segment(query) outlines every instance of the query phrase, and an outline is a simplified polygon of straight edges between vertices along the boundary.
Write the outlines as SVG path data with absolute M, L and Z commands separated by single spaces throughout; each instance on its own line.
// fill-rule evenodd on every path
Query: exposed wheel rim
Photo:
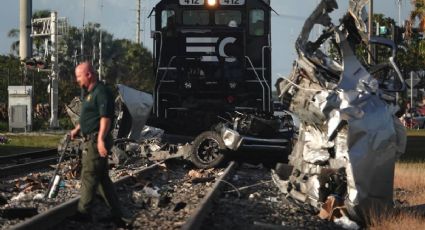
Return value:
M 196 155 L 199 160 L 201 163 L 208 164 L 212 162 L 219 157 L 220 153 L 220 146 L 218 141 L 212 138 L 207 138 L 202 141 L 199 146 L 196 150 Z

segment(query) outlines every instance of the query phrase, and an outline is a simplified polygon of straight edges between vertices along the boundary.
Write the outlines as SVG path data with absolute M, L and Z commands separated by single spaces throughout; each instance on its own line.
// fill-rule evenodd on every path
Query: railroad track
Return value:
M 14 162 L 18 163 L 23 160 L 26 159 L 30 159 L 41 158 L 51 156 L 57 154 L 57 149 L 55 148 L 51 148 L 53 149 L 47 149 L 45 150 L 28 152 L 16 154 L 3 156 L 0 156 L 0 163 L 2 164 L 5 162 Z
M 131 226 L 135 229 L 277 229 L 298 229 L 308 227 L 314 229 L 340 229 L 334 223 L 320 220 L 311 209 L 289 202 L 279 191 L 272 181 L 269 169 L 242 164 L 241 167 L 232 161 L 226 169 L 200 170 L 189 169 L 181 163 L 171 162 L 166 165 L 160 164 L 155 164 L 118 179 L 115 184 L 124 208 L 134 214 L 134 221 Z M 38 215 L 11 226 L 3 226 L 2 229 L 52 229 L 60 225 L 60 229 L 86 229 L 116 229 L 115 225 L 110 222 L 101 221 L 107 214 L 104 207 L 95 218 L 99 220 L 94 223 L 83 223 L 72 221 L 66 218 L 75 213 L 79 197 L 75 196 L 65 201 L 55 201 L 59 205 L 51 208 Z M 97 208 L 102 208 L 102 203 L 98 202 Z
M 222 175 L 202 201 L 199 206 L 191 216 L 181 228 L 187 230 L 192 230 L 199 229 L 202 225 L 206 216 L 211 210 L 213 203 L 214 199 L 216 199 L 220 192 L 225 182 L 232 174 L 236 167 L 236 162 L 231 162 Z
M 7 176 L 13 175 L 18 173 L 27 172 L 34 169 L 46 167 L 53 163 L 57 162 L 58 158 L 57 149 L 47 149 L 47 150 L 17 154 L 6 156 L 0 156 L 0 178 Z
M 136 229 L 163 229 L 180 228 L 189 221 L 196 223 L 197 217 L 191 217 L 191 214 L 198 213 L 195 209 L 202 203 L 206 203 L 210 194 L 214 194 L 219 182 L 223 178 L 230 172 L 230 168 L 234 167 L 234 162 L 226 169 L 200 170 L 193 170 L 185 167 L 179 163 L 168 163 L 166 168 L 160 164 L 156 164 L 148 167 L 115 181 L 115 185 L 125 208 L 134 214 L 134 220 L 133 227 Z M 75 213 L 79 197 L 77 196 L 63 203 L 29 219 L 5 228 L 18 229 L 34 229 L 37 225 L 37 228 L 49 229 L 59 225 L 61 229 L 75 229 L 76 224 L 81 229 L 115 229 L 113 223 L 104 222 L 90 223 L 81 223 L 69 220 L 66 217 Z M 160 194 L 159 198 L 152 194 L 157 187 Z M 144 188 L 147 186 L 152 189 L 148 191 Z M 102 215 L 94 218 L 102 219 Z
M 216 184 L 210 194 L 198 208 L 196 212 L 182 228 L 186 230 L 203 229 L 203 230 L 216 229 L 323 229 L 343 229 L 332 222 L 322 220 L 318 218 L 315 211 L 308 206 L 299 205 L 294 202 L 287 199 L 279 191 L 272 181 L 270 170 L 262 167 L 253 167 L 252 165 L 243 164 L 228 169 L 229 173 Z

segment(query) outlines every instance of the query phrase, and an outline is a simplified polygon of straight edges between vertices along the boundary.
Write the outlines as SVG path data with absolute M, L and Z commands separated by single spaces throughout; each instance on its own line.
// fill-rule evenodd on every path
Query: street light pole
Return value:
M 368 33 L 369 41 L 373 34 L 373 0 L 370 0 L 369 3 L 369 8 L 368 25 Z M 368 63 L 371 64 L 372 64 L 372 44 L 369 43 L 368 48 L 369 52 L 368 53 Z

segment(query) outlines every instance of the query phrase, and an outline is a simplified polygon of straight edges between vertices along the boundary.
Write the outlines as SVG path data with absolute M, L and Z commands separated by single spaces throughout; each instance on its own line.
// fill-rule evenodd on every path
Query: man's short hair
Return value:
M 84 64 L 87 65 L 87 71 L 91 74 L 96 77 L 97 75 L 96 76 L 96 71 L 91 63 L 92 62 L 86 61 L 82 61 L 84 62 L 81 62 L 77 65 L 79 66 Z

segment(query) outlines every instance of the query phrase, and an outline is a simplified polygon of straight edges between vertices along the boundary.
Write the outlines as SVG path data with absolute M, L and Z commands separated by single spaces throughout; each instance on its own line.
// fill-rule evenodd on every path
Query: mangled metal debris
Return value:
M 38 174 L 32 174 L 32 173 L 20 179 L 16 179 L 14 182 L 14 191 L 20 191 L 24 194 L 28 192 L 33 191 L 40 189 L 44 189 L 48 186 L 46 186 L 48 183 L 48 178 L 37 173 Z
M 395 100 L 395 91 L 404 90 L 403 79 L 394 61 L 396 47 L 392 41 L 382 38 L 368 38 L 364 21 L 366 0 L 350 0 L 350 7 L 347 14 L 342 17 L 340 26 L 332 24 L 329 14 L 338 7 L 336 0 L 322 0 L 313 13 L 306 21 L 296 44 L 298 56 L 289 79 L 281 79 L 278 90 L 282 101 L 288 103 L 289 110 L 296 114 L 301 122 L 297 142 L 289 158 L 289 165 L 282 167 L 273 174 L 274 180 L 282 191 L 297 200 L 310 204 L 318 209 L 323 208 L 323 218 L 334 219 L 336 205 L 329 200 L 337 199 L 343 208 L 342 214 L 346 213 L 351 219 L 362 222 L 367 221 L 368 211 L 381 211 L 393 205 L 393 182 L 395 161 L 405 151 L 406 135 L 402 125 L 394 114 L 398 110 Z M 386 64 L 366 66 L 361 63 L 354 50 L 361 43 L 367 44 L 372 43 L 389 47 L 394 51 Z M 338 49 L 339 57 L 333 58 L 325 54 L 320 48 L 328 40 Z M 314 42 L 307 40 L 315 24 L 319 24 L 325 27 L 323 34 Z M 381 79 L 367 70 L 386 68 L 392 76 Z M 383 87 L 388 85 L 401 87 L 395 88 Z
M 152 96 L 148 94 L 123 85 L 117 84 L 119 95 L 116 101 L 116 111 L 117 119 L 116 124 L 113 130 L 114 140 L 114 145 L 112 149 L 112 155 L 110 161 L 111 164 L 118 166 L 134 163 L 134 158 L 145 158 L 151 161 L 158 161 L 171 158 L 183 157 L 184 153 L 188 152 L 188 144 L 184 145 L 174 145 L 164 144 L 160 141 L 165 131 L 154 127 L 144 126 L 149 116 L 153 101 Z M 79 116 L 80 112 L 81 102 L 78 98 L 76 98 L 66 107 L 69 116 L 74 124 L 78 123 Z M 70 156 L 80 156 L 82 151 L 82 140 L 78 139 L 69 143 L 66 150 Z M 79 166 L 77 165 L 70 171 L 71 175 L 75 175 L 75 171 Z M 62 141 L 59 147 L 59 151 L 64 148 L 66 142 Z
M 278 117 L 265 114 L 259 114 L 234 112 L 234 114 L 229 115 L 229 118 L 223 118 L 224 122 L 217 125 L 216 129 L 220 134 L 226 147 L 232 150 L 237 150 L 242 147 L 242 148 L 259 147 L 263 149 L 269 148 L 273 148 L 277 150 L 287 149 L 287 144 L 292 136 L 293 126 L 286 124 L 289 126 L 282 126 L 282 120 Z
M 126 137 L 137 141 L 140 137 L 142 131 L 150 114 L 151 109 L 153 105 L 153 100 L 152 95 L 137 90 L 120 84 L 117 85 L 119 96 L 120 102 L 121 107 L 125 105 L 125 108 L 120 109 L 118 116 L 118 131 L 117 138 Z
M 190 179 L 189 180 L 190 182 L 194 184 L 199 183 L 203 183 L 210 182 L 216 179 L 212 172 L 212 169 L 208 169 L 206 170 L 193 170 L 189 171 L 188 175 Z
M 49 178 L 47 176 L 40 173 L 31 173 L 19 179 L 9 180 L 3 181 L 1 184 L 1 190 L 2 192 L 0 196 L 0 219 L 22 219 L 26 218 L 31 217 L 38 214 L 38 209 L 33 202 L 44 198 L 44 194 L 39 192 L 47 188 L 49 182 Z
M 294 130 L 293 124 L 285 120 L 289 117 L 280 117 L 262 113 L 256 113 L 252 111 L 229 114 L 226 118 L 220 117 L 223 121 L 216 125 L 212 130 L 201 133 L 191 142 L 172 144 L 163 139 L 165 130 L 145 125 L 150 113 L 153 101 L 151 95 L 123 85 L 117 85 L 119 95 L 116 101 L 116 110 L 117 120 L 113 131 L 114 141 L 110 163 L 118 167 L 129 165 L 137 159 L 145 159 L 149 161 L 160 161 L 173 158 L 178 158 L 190 160 L 199 168 L 209 168 L 219 166 L 225 159 L 225 152 L 230 151 L 236 151 L 240 149 L 254 149 L 287 150 Z M 80 99 L 74 99 L 67 108 L 68 113 L 74 123 L 78 122 L 81 103 Z M 68 150 L 73 155 L 81 155 L 81 140 L 70 143 Z
M 227 150 L 235 151 L 241 148 L 256 148 L 287 149 L 290 138 L 293 132 L 293 127 L 288 124 L 282 126 L 282 119 L 278 117 L 265 114 L 255 114 L 254 112 L 234 113 L 225 118 L 210 131 L 206 131 L 197 136 L 191 143 L 179 144 L 170 144 L 163 141 L 164 130 L 153 127 L 147 126 L 136 128 L 126 122 L 137 120 L 141 122 L 146 122 L 148 114 L 137 114 L 129 110 L 128 102 L 131 98 L 139 103 L 132 106 L 132 110 L 145 110 L 150 109 L 151 98 L 144 93 L 137 93 L 138 91 L 121 85 L 120 88 L 121 107 L 118 118 L 118 134 L 116 143 L 122 142 L 119 148 L 115 148 L 120 162 L 125 161 L 125 153 L 132 152 L 139 156 L 144 157 L 152 161 L 158 161 L 173 158 L 178 158 L 187 159 L 193 162 L 198 168 L 209 168 L 219 166 L 224 160 L 224 155 Z M 133 133 L 133 138 L 128 137 Z M 133 93 L 128 93 L 127 90 Z

